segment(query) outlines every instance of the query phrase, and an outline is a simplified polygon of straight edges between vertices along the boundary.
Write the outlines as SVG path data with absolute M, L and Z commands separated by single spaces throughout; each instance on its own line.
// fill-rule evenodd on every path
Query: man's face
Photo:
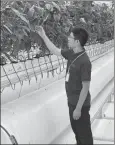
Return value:
M 73 33 L 71 32 L 69 36 L 68 37 L 68 45 L 70 49 L 72 49 L 76 48 L 78 44 L 78 40 L 75 40 L 74 37 Z

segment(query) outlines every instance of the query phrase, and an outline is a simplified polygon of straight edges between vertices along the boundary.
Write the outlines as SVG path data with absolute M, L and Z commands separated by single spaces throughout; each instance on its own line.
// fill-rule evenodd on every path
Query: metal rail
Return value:
M 49 77 L 49 73 L 51 72 L 53 77 L 54 77 L 54 73 L 55 71 L 58 75 L 62 72 L 65 71 L 66 67 L 66 61 L 64 58 L 52 55 L 49 55 L 47 56 L 35 58 L 32 58 L 32 60 L 24 61 L 16 64 L 12 63 L 11 66 L 9 65 L 10 64 L 1 66 L 1 68 L 4 73 L 5 74 L 1 73 L 1 87 L 2 89 L 6 87 L 11 86 L 13 90 L 14 88 L 15 90 L 15 84 L 19 82 L 20 82 L 21 86 L 23 85 L 23 81 L 26 80 L 28 80 L 30 84 L 30 82 L 32 77 L 35 77 L 37 83 L 37 76 L 40 75 L 42 79 L 44 77 L 44 73 L 47 73 L 47 77 Z M 86 53 L 87 51 L 88 56 L 94 61 L 99 58 L 113 50 L 114 44 L 114 42 L 113 41 L 109 41 L 102 45 L 103 44 L 95 44 L 93 48 L 90 48 L 90 46 L 86 46 L 88 47 Z M 11 72 L 9 72 L 7 68 L 8 66 L 12 68 Z M 21 56 L 22 60 L 26 59 L 24 57 L 24 56 Z M 21 68 L 17 67 L 21 64 Z M 94 58 L 96 59 L 93 59 Z

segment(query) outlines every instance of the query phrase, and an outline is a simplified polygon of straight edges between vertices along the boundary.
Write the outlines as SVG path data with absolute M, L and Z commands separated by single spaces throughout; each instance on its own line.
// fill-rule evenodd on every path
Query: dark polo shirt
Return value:
M 82 87 L 82 81 L 91 81 L 91 70 L 92 66 L 89 58 L 86 52 L 85 51 L 83 51 L 79 53 L 74 53 L 73 50 L 61 50 L 61 53 L 64 58 L 68 60 L 67 64 L 66 73 L 67 73 L 69 65 L 70 65 L 73 60 L 84 52 L 85 52 L 85 53 L 76 60 L 75 61 L 70 67 L 69 74 L 70 72 L 69 81 L 67 82 L 65 82 L 66 94 L 67 94 L 68 102 L 73 105 L 77 105 L 79 98 Z M 85 101 L 83 105 L 84 106 L 90 106 L 90 103 L 91 97 L 89 90 Z

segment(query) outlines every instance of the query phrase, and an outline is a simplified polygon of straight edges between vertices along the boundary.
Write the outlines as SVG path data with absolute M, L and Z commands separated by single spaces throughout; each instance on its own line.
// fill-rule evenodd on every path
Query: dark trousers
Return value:
M 78 120 L 74 120 L 73 117 L 73 111 L 74 111 L 76 106 L 74 106 L 68 103 L 69 109 L 70 120 L 72 129 L 75 135 L 75 137 L 78 145 L 79 144 L 91 144 L 93 145 L 93 140 L 91 128 L 90 118 L 89 109 L 90 111 L 90 106 L 89 106 L 84 107 L 83 105 L 81 112 L 81 116 Z

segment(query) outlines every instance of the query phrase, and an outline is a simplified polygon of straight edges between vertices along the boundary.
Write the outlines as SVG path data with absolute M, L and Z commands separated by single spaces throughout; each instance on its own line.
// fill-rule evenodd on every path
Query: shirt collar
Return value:
M 85 52 L 85 49 L 83 50 L 81 52 L 75 53 L 74 52 L 73 50 L 73 56 L 78 56 L 84 52 Z

